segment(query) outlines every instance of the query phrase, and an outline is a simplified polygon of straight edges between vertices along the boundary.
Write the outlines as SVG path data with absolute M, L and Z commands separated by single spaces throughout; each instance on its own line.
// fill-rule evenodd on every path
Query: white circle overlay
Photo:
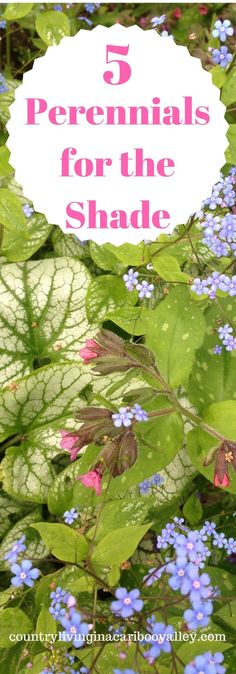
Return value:
M 219 91 L 213 84 L 210 73 L 204 70 L 199 59 L 191 56 L 186 47 L 176 45 L 172 37 L 161 37 L 154 29 L 145 31 L 136 26 L 127 28 L 116 24 L 109 28 L 98 26 L 90 31 L 81 30 L 73 37 L 64 37 L 59 45 L 49 47 L 44 56 L 35 60 L 32 70 L 24 74 L 23 82 L 16 90 L 15 101 L 10 108 L 9 134 L 8 145 L 11 153 L 10 162 L 15 170 L 16 180 L 22 185 L 24 196 L 33 202 L 34 210 L 44 214 L 49 222 L 58 225 L 66 233 L 73 233 L 81 240 L 91 239 L 99 244 L 108 242 L 118 245 L 126 242 L 137 243 L 144 239 L 155 240 L 160 233 L 172 232 L 176 225 L 186 222 L 190 215 L 200 209 L 202 200 L 209 196 L 213 185 L 219 178 L 220 168 L 225 164 L 224 153 L 227 146 L 226 134 L 228 126 L 224 118 L 225 108 L 220 100 Z M 27 124 L 27 98 L 45 100 L 47 109 L 34 115 L 35 124 Z M 116 60 L 126 61 L 131 70 L 131 77 L 122 84 L 112 84 L 104 80 L 104 73 L 110 71 L 114 83 L 119 77 L 120 67 Z M 89 123 L 85 114 L 79 112 L 75 124 L 69 124 L 69 108 L 74 107 L 83 109 L 95 108 L 104 112 L 91 117 L 95 123 Z M 146 106 L 149 123 L 130 124 L 130 110 L 131 106 Z M 127 123 L 107 124 L 107 109 L 122 105 Z M 168 106 L 174 106 L 180 110 L 180 121 L 184 119 L 186 123 L 173 124 L 163 123 L 164 109 Z M 173 175 L 163 176 L 158 172 L 157 163 L 169 157 L 174 163 Z M 209 123 L 195 123 L 195 111 L 200 105 L 209 110 Z M 92 174 L 85 176 L 77 175 L 74 169 L 76 161 L 83 158 L 82 171 L 87 169 L 86 158 L 90 160 L 89 166 Z M 50 123 L 49 110 L 60 105 L 66 112 L 56 118 L 57 124 Z M 152 124 L 152 109 L 158 107 L 152 99 L 160 99 L 160 124 Z M 111 165 L 102 164 L 104 175 L 96 175 L 97 158 L 113 160 Z M 62 152 L 67 148 L 74 148 L 77 152 L 67 160 L 62 170 Z M 66 210 L 69 203 L 82 214 L 80 220 L 68 216 Z M 152 218 L 153 212 L 169 212 L 169 218 L 155 220 L 160 226 L 154 226 Z M 192 120 L 186 120 L 185 98 L 191 97 Z M 114 53 L 114 46 L 129 48 L 126 56 Z M 121 175 L 121 157 L 126 154 L 130 161 L 123 166 L 122 173 L 129 172 L 129 176 Z M 146 176 L 147 165 L 146 157 L 154 161 L 148 171 L 155 174 Z M 132 211 L 144 209 L 142 214 L 131 217 Z M 103 219 L 93 213 L 100 210 L 105 211 Z M 139 156 L 139 171 L 137 167 L 137 150 L 143 151 Z M 124 212 L 121 225 L 119 210 Z

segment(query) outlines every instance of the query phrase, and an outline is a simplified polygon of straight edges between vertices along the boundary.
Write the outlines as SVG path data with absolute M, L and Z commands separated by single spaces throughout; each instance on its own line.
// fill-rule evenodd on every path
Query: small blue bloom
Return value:
M 199 297 L 200 296 L 203 294 L 208 294 L 208 285 L 207 280 L 202 280 L 199 278 L 195 278 L 192 286 L 191 287 L 192 291 L 196 293 Z
M 6 27 L 6 22 L 7 24 L 6 20 L 2 19 L 4 20 L 0 20 L 0 29 L 5 29 Z
M 140 598 L 140 593 L 138 589 L 134 589 L 129 591 L 125 588 L 120 587 L 115 591 L 116 601 L 111 602 L 111 609 L 115 614 L 120 616 L 125 619 L 130 617 L 136 612 L 140 612 L 143 607 L 143 602 Z
M 53 605 L 59 602 L 63 602 L 65 603 L 67 595 L 66 591 L 64 590 L 59 586 L 58 586 L 54 592 L 53 590 L 50 594 L 51 601 L 51 605 Z
M 59 12 L 63 11 L 63 8 L 61 4 L 56 4 L 54 5 L 53 6 L 53 10 L 56 11 L 61 11 Z
M 219 328 L 218 331 L 219 336 L 221 340 L 224 340 L 231 336 L 231 334 L 230 333 L 234 332 L 233 331 L 232 327 L 228 324 L 225 324 L 225 325 Z M 224 341 L 223 342 L 224 344 Z
M 89 631 L 89 625 L 85 622 L 81 622 L 81 615 L 77 611 L 73 611 L 72 615 L 68 618 L 63 617 L 60 619 L 61 625 L 65 628 L 65 632 L 62 633 L 63 637 L 63 641 L 64 640 L 74 644 L 72 645 L 76 648 L 80 648 L 84 645 L 85 641 L 82 637 L 87 635 Z
M 201 536 L 204 535 L 208 536 L 215 535 L 216 525 L 214 522 L 205 521 L 205 522 L 201 530 L 200 529 L 200 534 Z
M 14 575 L 11 580 L 11 584 L 16 587 L 20 587 L 25 584 L 30 587 L 33 587 L 35 581 L 40 574 L 40 570 L 36 568 L 32 568 L 32 562 L 28 560 L 24 560 L 19 564 L 15 563 L 11 566 L 11 570 Z
M 12 547 L 4 556 L 4 560 L 8 561 L 10 565 L 16 562 L 17 559 L 20 553 L 24 552 L 26 550 L 26 546 L 24 544 L 25 539 L 25 535 L 22 536 L 22 537 L 13 543 Z
M 231 25 L 231 22 L 227 19 L 222 22 L 221 20 L 217 20 L 214 25 L 215 27 L 213 31 L 212 32 L 213 37 L 217 38 L 218 36 L 220 40 L 220 41 L 225 42 L 228 36 L 232 36 L 234 31 Z
M 165 571 L 167 567 L 165 565 L 158 569 L 154 568 L 150 569 L 148 574 L 144 576 L 143 581 L 145 581 L 145 585 L 148 587 L 152 586 L 152 584 L 159 580 Z
M 192 630 L 198 629 L 200 627 L 206 627 L 209 623 L 209 617 L 213 611 L 213 606 L 211 601 L 207 601 L 205 602 L 197 602 L 192 609 L 187 609 L 184 613 L 184 619 L 186 622 L 189 629 Z
M 123 426 L 128 428 L 131 424 L 133 419 L 133 413 L 129 411 L 126 407 L 121 407 L 120 409 L 119 407 L 119 412 L 117 413 L 112 414 L 112 416 L 113 422 L 115 427 L 119 428 Z
M 49 607 L 49 611 L 53 616 L 55 620 L 58 620 L 66 614 L 66 612 L 65 608 L 62 608 L 60 603 L 55 603 L 54 605 Z
M 139 298 L 150 298 L 153 290 L 154 290 L 154 285 L 151 283 L 150 285 L 147 281 L 143 280 L 142 282 L 137 284 L 137 289 L 139 292 Z
M 151 634 L 153 635 L 153 639 L 151 639 L 151 643 L 153 640 L 153 644 L 149 650 L 144 653 L 144 656 L 150 664 L 154 664 L 153 663 L 158 656 L 159 657 L 162 652 L 167 653 L 171 652 L 171 639 L 174 635 L 174 629 L 172 625 L 166 625 L 163 623 L 158 623 L 156 622 L 153 624 L 148 623 L 151 627 Z
M 125 281 L 125 285 L 128 290 L 131 291 L 132 291 L 137 284 L 138 282 L 138 278 L 139 274 L 136 270 L 136 272 L 134 272 L 133 268 L 132 268 L 127 271 L 129 272 L 123 275 L 123 280 Z
M 65 523 L 69 525 L 73 524 L 73 523 L 78 517 L 78 513 L 76 509 L 75 508 L 71 508 L 71 509 L 64 512 L 63 517 Z
M 92 14 L 95 10 L 96 8 L 100 7 L 100 3 L 86 3 L 84 6 L 85 10 L 89 13 Z
M 26 205 L 23 205 L 22 209 L 24 213 L 24 215 L 28 218 L 30 218 L 34 212 L 34 209 L 28 204 L 24 204 Z
M 131 412 L 133 413 L 134 417 L 137 421 L 147 421 L 148 419 L 148 413 L 144 410 L 142 408 L 139 404 L 135 404 L 133 408 L 131 408 Z
M 232 60 L 232 54 L 228 53 L 228 48 L 225 46 L 221 46 L 220 49 L 213 49 L 211 56 L 214 63 L 221 66 L 223 68 L 227 67 L 227 66 Z
M 232 537 L 228 539 L 224 546 L 226 550 L 229 555 L 231 554 L 235 554 L 236 552 L 236 540 Z
M 115 674 L 137 674 L 137 672 L 136 672 L 132 669 L 128 669 L 122 670 L 118 669 L 114 669 L 113 672 Z
M 154 28 L 159 25 L 163 24 L 165 22 L 166 16 L 164 13 L 163 15 L 159 16 L 160 17 L 156 16 L 151 19 L 151 23 L 153 27 Z
M 222 352 L 223 347 L 222 346 L 217 344 L 213 349 L 213 353 L 216 355 L 220 355 Z

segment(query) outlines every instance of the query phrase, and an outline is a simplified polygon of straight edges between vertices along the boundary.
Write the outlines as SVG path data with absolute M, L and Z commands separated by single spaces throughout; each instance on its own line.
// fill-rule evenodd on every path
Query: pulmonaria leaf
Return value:
M 1 490 L 0 493 L 0 537 L 2 538 L 12 526 L 12 520 L 16 514 L 20 518 L 25 509 L 22 504 L 16 501 L 11 498 Z
M 97 329 L 96 324 L 90 329 L 86 317 L 84 304 L 87 287 L 90 281 L 90 276 L 87 270 L 79 261 L 63 258 L 27 262 L 22 264 L 3 265 L 0 272 L 0 296 L 1 306 L 0 329 L 1 333 L 0 342 L 0 372 L 2 385 L 28 373 L 33 369 L 51 361 L 75 360 L 79 359 L 79 350 L 87 338 L 92 336 Z
M 187 389 L 189 398 L 199 412 L 202 413 L 214 402 L 219 402 L 225 399 L 233 399 L 235 391 L 236 369 L 236 359 L 232 358 L 230 353 L 225 350 L 218 356 L 213 353 L 213 349 L 219 341 L 219 337 L 217 332 L 218 322 L 222 320 L 222 311 L 225 311 L 228 317 L 233 320 L 235 312 L 233 298 L 219 298 L 216 305 L 214 302 L 205 312 L 206 326 L 206 333 L 204 341 L 201 347 L 197 352 L 192 371 L 188 382 Z
M 113 275 L 108 274 L 93 279 L 89 286 L 86 298 L 86 308 L 88 321 L 91 323 L 104 321 L 107 315 L 118 308 L 126 306 L 127 304 L 131 306 L 135 304 L 137 300 L 137 291 L 129 292 L 125 286 L 123 279 Z
M 205 332 L 205 321 L 202 312 L 199 308 L 191 299 L 188 290 L 184 287 L 177 287 L 170 291 L 169 295 L 153 310 L 152 315 L 147 318 L 143 318 L 145 324 L 146 320 L 146 344 L 153 352 L 155 356 L 157 365 L 161 373 L 172 387 L 186 384 L 193 364 L 196 349 L 200 347 L 203 341 Z

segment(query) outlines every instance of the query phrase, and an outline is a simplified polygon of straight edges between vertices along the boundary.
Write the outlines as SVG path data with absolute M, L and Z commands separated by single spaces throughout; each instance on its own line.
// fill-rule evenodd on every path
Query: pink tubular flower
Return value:
M 94 489 L 98 496 L 101 495 L 101 490 L 102 476 L 96 469 L 89 471 L 83 475 L 79 475 L 76 479 L 80 481 L 85 487 Z
M 224 473 L 224 474 L 221 480 L 218 474 L 219 473 L 215 473 L 214 480 L 214 485 L 217 486 L 222 486 L 226 487 L 229 486 L 230 482 L 230 481 L 229 477 L 227 473 Z
M 84 361 L 85 363 L 89 363 L 93 359 L 98 357 L 100 348 L 98 344 L 93 339 L 90 339 L 86 340 L 85 346 L 80 349 L 79 353 L 81 357 Z
M 60 431 L 61 435 L 61 439 L 60 444 L 61 449 L 63 449 L 71 451 L 74 445 L 78 438 L 78 436 L 71 433 L 68 431 L 62 430 Z

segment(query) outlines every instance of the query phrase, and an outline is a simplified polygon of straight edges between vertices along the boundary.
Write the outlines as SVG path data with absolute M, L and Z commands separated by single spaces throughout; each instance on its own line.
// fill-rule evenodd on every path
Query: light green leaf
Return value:
M 120 246 L 116 246 L 112 244 L 106 244 L 106 248 L 123 264 L 126 266 L 140 266 L 141 264 L 145 264 L 149 261 L 150 257 L 149 251 L 147 246 L 142 242 L 141 244 L 135 245 L 127 243 L 123 244 Z
M 112 321 L 116 325 L 120 327 L 125 331 L 130 334 L 138 336 L 145 334 L 146 328 L 146 323 L 145 325 L 142 319 L 145 314 L 148 319 L 148 311 L 145 307 L 139 306 L 129 306 L 128 312 L 126 306 L 119 308 L 112 312 L 106 315 L 106 320 Z
M 232 69 L 228 75 L 223 87 L 222 91 L 222 95 L 221 98 L 223 103 L 227 106 L 232 105 L 230 104 L 235 103 L 236 99 L 236 73 L 235 68 L 232 68 Z
M 31 10 L 33 6 L 33 3 L 8 3 L 3 15 L 2 16 L 8 21 L 14 21 L 27 15 Z
M 24 534 L 26 535 L 26 541 L 27 557 L 35 559 L 41 559 L 48 555 L 48 551 L 38 534 L 30 528 L 31 524 L 40 521 L 42 516 L 41 510 L 40 508 L 36 508 L 23 518 L 18 520 L 18 521 L 6 535 L 0 545 L 0 557 L 2 560 L 5 554 L 10 550 L 14 542 Z M 4 568 L 8 568 L 7 562 L 4 562 Z
M 13 168 L 10 166 L 9 161 L 10 153 L 8 149 L 5 145 L 4 145 L 0 147 L 0 175 L 1 179 L 5 177 L 13 174 Z
M 64 524 L 40 522 L 31 526 L 37 530 L 51 553 L 57 558 L 66 562 L 78 562 L 86 559 L 88 548 L 88 544 L 85 538 L 74 530 Z
M 85 308 L 84 304 L 86 292 L 90 279 L 87 269 L 78 261 L 66 258 L 32 261 L 22 264 L 3 265 L 0 271 L 0 289 L 1 307 L 0 328 L 1 332 L 0 345 L 1 380 L 2 384 L 10 381 L 29 372 L 35 367 L 51 361 L 74 360 L 80 359 L 78 353 L 86 338 L 93 335 L 96 327 L 91 330 L 86 319 Z
M 5 609 L 0 615 L 0 648 L 7 648 L 15 645 L 19 642 L 10 640 L 10 634 L 19 634 L 20 631 L 22 634 L 31 632 L 33 627 L 32 623 L 29 617 L 21 610 L 15 607 L 13 608 Z
M 188 290 L 184 287 L 173 288 L 168 296 L 157 307 L 152 313 L 152 316 L 146 320 L 146 344 L 153 352 L 156 358 L 157 366 L 162 374 L 171 386 L 185 385 L 192 367 L 196 349 L 200 347 L 204 338 L 205 328 L 205 323 L 204 318 L 200 309 L 190 298 Z
M 205 312 L 206 326 L 206 333 L 204 342 L 197 354 L 189 380 L 187 388 L 189 398 L 198 411 L 202 413 L 212 402 L 219 402 L 225 399 L 233 399 L 236 395 L 235 387 L 236 373 L 236 360 L 231 357 L 231 354 L 224 349 L 220 356 L 214 355 L 213 350 L 214 346 L 220 341 L 217 333 L 215 329 L 222 317 L 222 311 L 226 313 L 230 320 L 234 321 L 236 317 L 235 313 L 234 303 L 231 298 L 224 299 L 219 298 L 216 305 L 214 302 Z
M 9 106 L 11 105 L 14 100 L 16 87 L 19 85 L 19 81 L 11 79 L 12 78 L 6 78 L 6 81 L 8 89 L 5 93 L 1 94 L 0 103 L 0 121 L 5 125 L 8 120 L 10 115 L 9 114 Z
M 57 626 L 56 622 L 53 617 L 49 612 L 48 608 L 44 607 L 41 610 L 37 619 L 36 628 L 36 633 L 40 634 L 41 633 L 45 634 L 50 635 L 48 641 L 50 641 L 50 638 L 52 634 L 56 634 L 57 632 Z
M 70 35 L 70 25 L 68 17 L 63 12 L 47 11 L 43 11 L 37 16 L 35 26 L 37 32 L 41 39 L 48 45 L 55 45 L 59 44 L 62 38 Z
M 229 440 L 236 441 L 236 401 L 232 400 L 224 400 L 224 401 L 217 403 L 212 404 L 208 409 L 204 417 L 204 421 L 210 426 L 219 431 L 223 436 Z
M 121 273 L 125 270 L 125 266 L 121 263 L 118 260 L 114 253 L 109 250 L 108 244 L 102 245 L 98 245 L 94 242 L 90 240 L 90 253 L 91 257 L 97 266 L 102 269 L 106 271 L 111 271 L 115 273 Z
M 9 261 L 16 262 L 20 262 L 28 259 L 44 244 L 50 233 L 51 229 L 51 225 L 49 225 L 43 215 L 35 213 L 27 221 L 25 228 L 25 237 L 22 236 L 22 232 L 16 231 L 15 232 L 5 229 L 4 231 L 2 243 L 2 253 Z
M 215 86 L 219 88 L 221 88 L 224 84 L 227 78 L 227 74 L 224 69 L 219 65 L 217 65 L 211 69 L 212 81 Z
M 67 417 L 78 408 L 78 394 L 92 380 L 89 371 L 85 371 L 85 366 L 81 366 L 74 363 L 63 363 L 44 367 L 21 379 L 12 388 L 8 387 L 1 392 L 0 397 L 0 441 L 9 436 L 19 433 L 23 435 L 31 430 L 40 429 L 57 421 L 61 424 L 63 417 Z
M 183 510 L 183 514 L 185 518 L 190 525 L 194 525 L 198 523 L 201 519 L 203 514 L 203 511 L 201 503 L 199 499 L 196 495 L 192 494 L 187 500 L 184 505 Z
M 163 253 L 153 259 L 152 263 L 154 268 L 158 273 L 161 278 L 168 282 L 188 282 L 189 276 L 185 273 L 181 271 L 180 266 L 176 258 L 171 255 Z
M 129 559 L 137 547 L 138 544 L 150 527 L 152 523 L 148 523 L 144 525 L 119 528 L 109 533 L 99 542 L 94 551 L 91 558 L 94 564 L 104 566 L 110 566 L 119 564 L 128 559 Z
M 27 221 L 22 209 L 21 203 L 17 195 L 13 193 L 9 190 L 5 188 L 0 188 L 0 221 L 3 226 L 12 232 L 20 234 L 20 232 L 23 236 L 27 237 L 27 233 L 26 226 Z
M 86 308 L 88 320 L 92 323 L 96 321 L 100 322 L 104 320 L 107 314 L 122 306 L 135 304 L 137 297 L 137 291 L 130 293 L 125 286 L 123 279 L 112 275 L 105 275 L 93 279 L 88 289 L 86 300 Z
M 228 163 L 235 164 L 236 162 L 236 124 L 231 124 L 226 135 L 229 142 L 229 146 L 226 151 L 226 159 Z

